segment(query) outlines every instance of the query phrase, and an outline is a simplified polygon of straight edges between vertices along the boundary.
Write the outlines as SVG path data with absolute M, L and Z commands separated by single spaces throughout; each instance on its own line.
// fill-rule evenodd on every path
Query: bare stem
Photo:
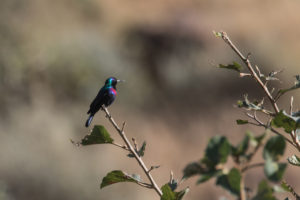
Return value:
M 162 192 L 154 180 L 149 170 L 141 158 L 137 153 L 134 148 L 131 144 L 127 138 L 123 129 L 124 129 L 124 125 L 121 130 L 119 127 L 112 117 L 107 109 L 108 108 L 102 107 L 102 108 L 110 122 L 119 134 L 124 141 L 128 149 L 134 156 L 138 163 L 141 167 L 151 183 L 151 187 L 152 188 L 155 190 L 160 197 L 162 196 Z M 143 184 L 142 186 L 149 188 L 149 187 Z
M 229 38 L 226 32 L 221 32 L 222 39 L 231 47 L 236 54 L 240 57 L 247 67 L 251 74 L 253 78 L 257 81 L 261 88 L 262 88 L 269 99 L 276 113 L 280 112 L 279 111 L 279 109 L 274 98 L 273 97 L 270 92 L 266 85 L 262 82 L 261 78 L 258 76 L 253 67 L 249 59 L 250 55 L 249 53 L 246 58 L 240 51 L 232 42 Z

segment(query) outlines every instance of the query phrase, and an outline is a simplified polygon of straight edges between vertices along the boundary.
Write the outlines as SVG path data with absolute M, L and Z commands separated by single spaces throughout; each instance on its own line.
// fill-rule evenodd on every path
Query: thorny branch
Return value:
M 124 129 L 125 124 L 124 122 L 122 128 L 120 128 L 110 114 L 107 108 L 103 107 L 102 106 L 102 110 L 105 112 L 106 116 L 110 122 L 119 134 L 125 143 L 128 151 L 133 154 L 138 163 L 141 167 L 151 183 L 152 184 L 150 184 L 139 182 L 137 183 L 140 185 L 147 188 L 154 189 L 160 197 L 162 196 L 162 192 L 158 186 L 150 173 L 151 170 L 148 169 L 145 164 L 141 158 L 137 153 L 135 150 L 135 149 L 131 144 L 125 134 Z M 115 144 L 113 145 L 120 146 L 123 148 L 121 145 L 117 145 Z
M 250 55 L 249 53 L 246 58 L 240 51 L 232 42 L 227 35 L 226 32 L 220 32 L 222 38 L 233 50 L 242 60 L 245 64 L 250 72 L 252 76 L 258 83 L 262 89 L 263 89 L 271 103 L 276 113 L 280 112 L 279 111 L 279 109 L 277 105 L 275 100 L 271 94 L 267 86 L 263 82 L 259 76 L 255 71 L 249 59 Z
M 258 75 L 255 71 L 249 59 L 250 55 L 249 53 L 246 57 L 240 52 L 240 51 L 232 42 L 229 38 L 226 32 L 221 32 L 219 33 L 221 37 L 233 50 L 242 60 L 244 62 L 251 74 L 251 75 L 256 81 L 264 91 L 270 102 L 273 107 L 276 114 L 280 111 L 276 103 L 279 98 L 277 94 L 274 98 L 272 95 L 272 92 L 270 92 L 267 86 L 267 80 L 264 84 L 260 77 L 261 73 L 258 67 L 256 65 L 256 69 L 258 73 Z M 300 141 L 298 141 L 296 132 L 292 131 L 290 135 L 292 139 L 292 140 L 289 139 L 285 137 L 280 133 L 274 129 L 268 126 L 260 121 L 255 117 L 247 115 L 251 118 L 254 119 L 257 123 L 258 124 L 253 123 L 249 123 L 258 126 L 262 126 L 269 129 L 276 134 L 284 137 L 284 139 L 300 151 Z M 292 112 L 293 106 L 293 96 L 291 99 L 290 109 L 290 113 Z M 274 73 L 276 74 L 282 71 L 281 69 L 280 71 Z

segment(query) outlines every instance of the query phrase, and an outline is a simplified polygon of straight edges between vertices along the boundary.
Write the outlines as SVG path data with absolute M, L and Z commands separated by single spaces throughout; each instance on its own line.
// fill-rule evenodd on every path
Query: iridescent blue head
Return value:
M 112 77 L 108 78 L 105 82 L 105 87 L 113 87 L 115 90 L 116 88 L 117 83 L 121 81 L 122 80 L 119 80 L 114 77 Z

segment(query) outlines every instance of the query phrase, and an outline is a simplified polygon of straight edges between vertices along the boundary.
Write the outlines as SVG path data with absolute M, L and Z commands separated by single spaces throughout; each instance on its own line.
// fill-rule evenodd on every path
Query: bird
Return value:
M 117 83 L 122 81 L 124 80 L 118 80 L 117 78 L 113 77 L 108 77 L 110 78 L 106 79 L 104 86 L 100 89 L 97 95 L 90 105 L 90 107 L 87 113 L 89 116 L 85 124 L 85 127 L 88 127 L 91 123 L 95 114 L 101 109 L 103 105 L 106 107 L 110 106 L 114 101 L 117 95 L 117 91 L 116 87 Z

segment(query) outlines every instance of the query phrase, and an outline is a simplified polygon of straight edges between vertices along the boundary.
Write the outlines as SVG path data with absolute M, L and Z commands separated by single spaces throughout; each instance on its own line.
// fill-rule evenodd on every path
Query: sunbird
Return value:
M 114 77 L 111 77 L 106 80 L 104 85 L 100 90 L 95 98 L 90 105 L 90 107 L 87 113 L 89 116 L 85 124 L 86 127 L 88 127 L 91 123 L 94 116 L 104 104 L 105 108 L 106 107 L 110 106 L 114 101 L 117 95 L 117 91 L 116 87 L 117 83 L 122 81 L 123 80 L 119 80 Z

